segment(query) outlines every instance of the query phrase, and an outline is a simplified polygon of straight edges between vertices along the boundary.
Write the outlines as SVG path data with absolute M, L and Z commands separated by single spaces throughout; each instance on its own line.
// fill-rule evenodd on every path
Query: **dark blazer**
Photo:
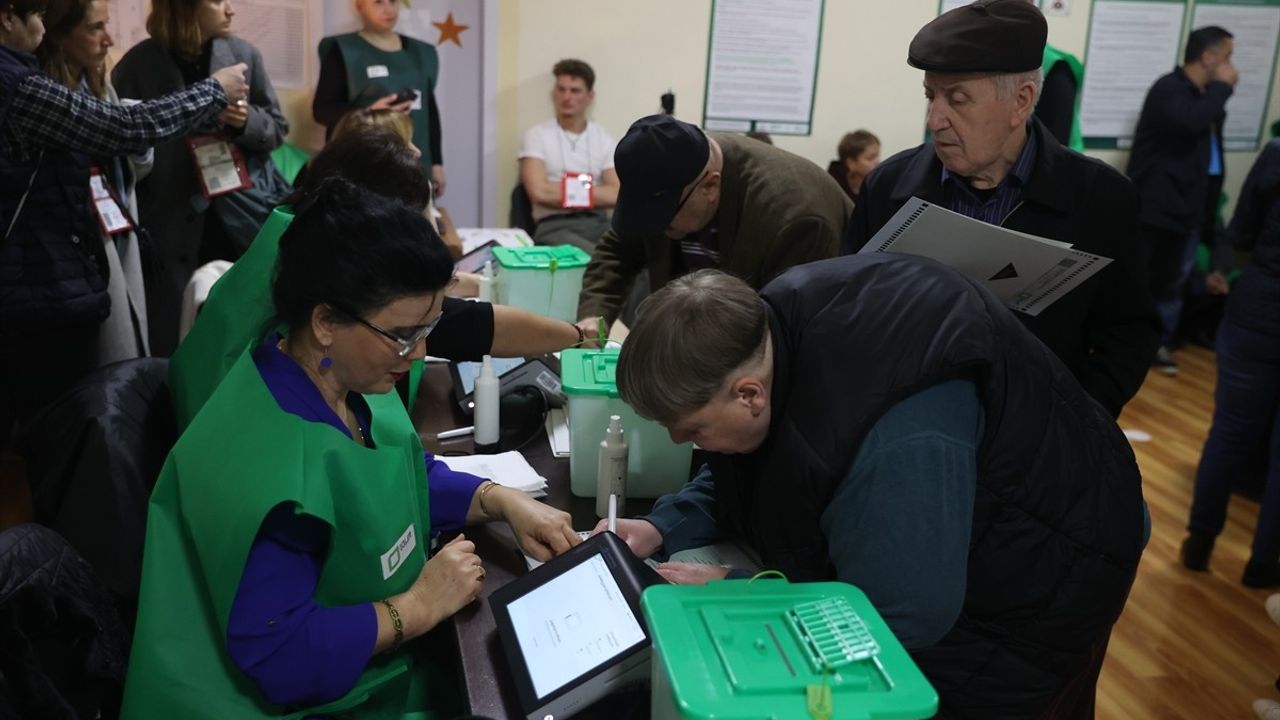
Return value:
M 721 146 L 724 158 L 718 219 L 721 269 L 742 278 L 757 290 L 788 267 L 835 256 L 851 207 L 849 199 L 824 170 L 808 160 L 744 136 L 709 132 L 709 136 Z M 648 267 L 650 289 L 657 290 L 673 278 L 672 261 L 680 256 L 679 243 L 662 235 L 621 238 L 611 229 L 600 238 L 585 273 L 578 308 L 578 318 L 601 316 L 612 323 L 638 272 Z
M 149 231 L 153 241 L 153 253 L 161 271 L 148 279 L 146 289 L 152 352 L 157 356 L 169 356 L 176 346 L 182 296 L 189 279 L 198 265 L 204 230 L 204 212 L 208 205 L 200 192 L 191 156 L 183 138 L 156 145 L 154 165 L 150 175 L 138 184 L 139 220 Z M 214 38 L 210 52 L 209 73 L 241 62 L 248 63 L 248 117 L 244 130 L 233 140 L 244 152 L 251 166 L 260 158 L 264 163 L 270 152 L 282 144 L 289 129 L 259 51 L 241 38 Z M 123 56 L 111 75 L 120 98 L 149 100 L 186 87 L 181 71 L 169 51 L 148 38 L 134 46 Z M 199 129 L 205 131 L 216 129 L 214 124 Z
M 1090 395 L 1115 416 L 1140 387 L 1159 342 L 1159 323 L 1138 258 L 1136 240 L 1137 197 L 1132 184 L 1112 167 L 1064 148 L 1038 120 L 1029 125 L 1037 140 L 1037 160 L 1022 200 L 1005 221 L 1003 227 L 1067 243 L 1080 250 L 1108 257 L 1115 261 L 1036 317 L 1016 313 L 1023 324 L 1058 356 Z M 866 177 L 846 235 L 843 252 L 856 252 L 913 196 L 946 207 L 940 178 L 943 167 L 930 144 L 896 154 Z
M 1226 117 L 1224 107 L 1234 90 L 1228 83 L 1211 81 L 1203 92 L 1193 84 L 1181 68 L 1175 68 L 1173 72 L 1159 78 L 1148 91 L 1136 128 L 1127 174 L 1137 186 L 1140 198 L 1139 223 L 1174 231 L 1185 231 L 1201 227 L 1200 215 L 1205 207 L 1211 146 L 1211 133 L 1215 133 L 1222 149 L 1222 130 Z M 1223 158 L 1225 175 L 1225 151 Z

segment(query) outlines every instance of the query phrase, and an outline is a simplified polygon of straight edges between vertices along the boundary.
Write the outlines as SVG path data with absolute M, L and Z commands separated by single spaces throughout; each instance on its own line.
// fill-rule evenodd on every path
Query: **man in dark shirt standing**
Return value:
M 1139 236 L 1149 276 L 1151 292 L 1162 322 L 1161 346 L 1155 360 L 1155 367 L 1166 374 L 1177 374 L 1177 364 L 1169 351 L 1182 309 L 1182 293 L 1193 264 L 1207 201 L 1216 209 L 1216 198 L 1208 198 L 1211 178 L 1219 178 L 1213 185 L 1220 188 L 1225 169 L 1222 140 L 1225 106 L 1238 80 L 1238 72 L 1232 63 L 1233 36 L 1222 27 L 1210 26 L 1196 29 L 1188 36 L 1183 65 L 1158 79 L 1147 93 L 1135 132 L 1133 148 L 1127 172 L 1140 191 Z M 1226 282 L 1219 272 L 1209 277 L 1210 292 L 1226 292 Z
M 932 142 L 891 157 L 868 176 L 846 233 L 843 252 L 856 252 L 913 196 L 985 222 L 1071 244 L 1077 249 L 1114 259 L 1111 264 L 1036 317 L 1018 313 L 1018 319 L 1062 360 L 1088 393 L 1115 416 L 1140 387 L 1158 342 L 1158 324 L 1142 274 L 1135 246 L 1137 200 L 1133 185 L 1108 165 L 1065 149 L 1032 114 L 1039 92 L 1047 25 L 1038 8 L 1024 0 L 981 0 L 941 15 L 921 29 L 911 43 L 907 63 L 925 71 L 924 84 Z

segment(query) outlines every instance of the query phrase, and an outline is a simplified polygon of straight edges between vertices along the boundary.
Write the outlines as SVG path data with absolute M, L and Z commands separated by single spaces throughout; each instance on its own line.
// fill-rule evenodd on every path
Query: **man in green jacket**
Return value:
M 852 206 L 842 190 L 822 169 L 810 161 L 766 144 L 734 134 L 708 133 L 668 115 L 653 115 L 636 120 L 615 149 L 615 165 L 621 184 L 610 230 L 600 239 L 585 273 L 578 311 L 579 326 L 593 336 L 601 319 L 611 324 L 641 270 L 648 269 L 649 290 L 658 290 L 671 279 L 699 269 L 718 268 L 742 278 L 757 290 L 788 267 L 835 256 Z

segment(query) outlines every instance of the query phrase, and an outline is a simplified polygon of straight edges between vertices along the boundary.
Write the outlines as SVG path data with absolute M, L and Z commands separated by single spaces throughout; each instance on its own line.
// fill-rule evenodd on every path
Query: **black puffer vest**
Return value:
M 1130 447 L 1112 418 L 1082 390 L 1059 360 L 985 290 L 940 264 L 906 255 L 872 254 L 848 256 L 792 268 L 761 291 L 769 312 L 775 358 L 771 427 L 766 444 L 750 455 L 712 457 L 721 527 L 730 527 L 793 581 L 836 578 L 818 520 L 874 423 L 895 403 L 925 388 L 960 376 L 976 382 L 985 413 L 964 605 L 957 623 L 938 644 L 912 654 L 941 694 L 944 712 L 960 716 L 1011 717 L 1039 715 L 1088 662 L 1122 609 L 1143 547 L 1143 511 L 1140 476 Z
M 60 328 L 101 322 L 111 312 L 99 231 L 89 203 L 89 158 L 84 155 L 51 148 L 43 151 L 29 149 L 22 158 L 0 155 L 0 239 L 17 212 L 17 220 L 8 238 L 0 242 L 0 337 L 15 337 L 34 331 L 55 331 Z M 13 93 L 22 79 L 38 71 L 33 57 L 0 46 L 0 124 L 8 121 Z M 28 195 L 19 212 L 18 207 L 24 194 Z

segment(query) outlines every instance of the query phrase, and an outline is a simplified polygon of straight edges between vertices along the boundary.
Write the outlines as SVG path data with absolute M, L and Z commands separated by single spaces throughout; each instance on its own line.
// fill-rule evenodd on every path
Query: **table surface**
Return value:
M 464 698 L 470 713 L 496 720 L 522 717 L 514 684 L 497 636 L 488 598 L 493 591 L 528 571 L 525 560 L 505 522 L 467 528 L 465 535 L 474 542 L 486 568 L 485 584 L 479 600 L 460 610 L 453 618 L 452 625 L 458 646 L 463 677 Z M 411 417 L 425 448 L 447 459 L 449 454 L 467 454 L 473 450 L 471 436 L 440 442 L 435 440 L 434 433 L 470 424 L 450 397 L 451 382 L 447 365 L 443 363 L 427 363 Z M 544 432 L 540 433 L 519 451 L 548 482 L 546 503 L 571 513 L 575 529 L 592 529 L 597 522 L 594 498 L 579 498 L 570 494 L 569 459 L 554 457 Z M 648 695 L 631 694 L 608 698 L 586 709 L 579 717 L 609 717 L 616 720 L 632 716 L 647 717 Z M 653 501 L 628 499 L 622 516 L 643 515 Z

